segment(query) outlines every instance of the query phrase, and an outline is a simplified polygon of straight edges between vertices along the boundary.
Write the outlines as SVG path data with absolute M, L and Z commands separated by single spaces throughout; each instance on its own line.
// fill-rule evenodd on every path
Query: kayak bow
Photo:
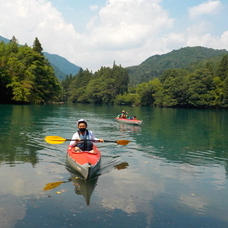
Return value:
M 92 153 L 88 151 L 79 152 L 75 152 L 74 147 L 72 146 L 68 146 L 66 160 L 70 167 L 74 169 L 74 170 L 78 172 L 87 180 L 91 179 L 96 173 L 100 168 L 101 156 L 101 154 L 98 148 L 93 143 L 93 153 Z

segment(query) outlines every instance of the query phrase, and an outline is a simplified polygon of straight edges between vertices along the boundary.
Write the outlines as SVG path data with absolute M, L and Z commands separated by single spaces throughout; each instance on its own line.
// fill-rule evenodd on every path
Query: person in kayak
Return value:
M 124 111 L 126 110 L 122 110 L 122 113 L 117 116 L 118 118 L 122 118 L 126 119 L 128 117 L 128 113 L 126 112 Z
M 137 120 L 137 117 L 136 116 L 132 116 L 130 117 L 129 118 L 129 119 L 136 120 Z
M 72 137 L 72 141 L 70 142 L 70 146 L 75 146 L 75 150 L 76 152 L 89 151 L 92 153 L 93 153 L 93 145 L 92 141 L 82 141 L 85 140 L 95 140 L 99 142 L 104 142 L 104 140 L 102 139 L 97 139 L 94 135 L 92 131 L 87 130 L 87 124 L 86 120 L 82 119 L 81 119 L 77 121 L 77 124 L 78 130 Z

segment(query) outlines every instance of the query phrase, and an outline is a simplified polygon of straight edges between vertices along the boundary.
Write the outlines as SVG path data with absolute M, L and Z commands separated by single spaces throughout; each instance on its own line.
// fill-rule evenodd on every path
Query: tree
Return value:
M 36 37 L 33 43 L 33 50 L 39 53 L 40 54 L 42 54 L 43 49 L 41 43 L 40 43 L 38 38 Z
M 121 105 L 131 105 L 136 103 L 137 98 L 137 94 L 133 94 L 125 92 L 126 93 L 117 95 L 114 101 L 114 104 Z
M 220 77 L 214 77 L 213 79 L 213 83 L 215 87 L 211 92 L 211 93 L 214 98 L 211 102 L 211 105 L 217 108 L 221 107 L 223 106 L 224 94 L 224 83 L 221 79 Z
M 216 74 L 218 76 L 222 79 L 220 80 L 225 80 L 225 79 L 228 75 L 228 55 L 224 55 L 219 64 L 218 67 Z
M 113 68 L 107 67 L 101 67 L 98 71 L 93 74 L 86 69 L 85 72 L 81 69 L 75 77 L 74 76 L 70 86 L 69 93 L 70 95 L 69 100 L 73 102 L 83 102 L 96 103 L 113 104 L 115 99 L 117 95 L 122 94 L 127 91 L 129 79 L 128 75 L 127 70 L 119 66 L 115 65 L 114 61 Z
M 155 92 L 154 87 L 152 81 L 151 81 L 147 83 L 144 82 L 140 84 L 136 87 L 136 92 L 137 96 L 136 97 L 138 98 L 136 102 L 141 105 L 146 106 L 152 106 L 154 102 L 154 100 L 153 93 Z
M 187 70 L 177 69 L 169 69 L 171 70 L 166 70 L 159 78 L 161 82 L 163 85 L 163 95 L 165 99 L 164 102 L 165 100 L 164 106 L 172 107 L 179 106 L 185 106 L 186 104 L 186 100 L 187 80 L 186 76 L 189 72 Z
M 211 72 L 208 69 L 204 68 L 205 69 L 200 69 L 189 75 L 188 85 L 187 94 L 188 98 L 187 100 L 189 104 L 195 107 L 208 107 L 212 106 L 214 99 L 215 99 L 212 92 L 214 90 L 215 86 L 213 82 L 213 76 Z
M 92 75 L 92 74 L 87 68 L 84 72 L 82 68 L 81 68 L 78 73 L 78 74 L 73 77 L 69 86 L 69 100 L 73 102 L 86 102 L 86 98 L 85 93 L 86 88 L 91 79 Z
M 61 83 L 63 90 L 63 98 L 62 96 L 63 101 L 67 101 L 68 100 L 70 95 L 69 93 L 70 89 L 70 85 L 72 84 L 73 78 L 72 74 L 68 75 L 66 75 L 65 79 L 63 79 Z
M 18 42 L 15 36 L 13 36 L 9 43 L 9 48 L 11 53 L 17 53 L 18 51 Z
M 228 106 L 228 77 L 226 77 L 223 83 L 222 94 L 223 94 L 223 98 L 221 106 L 227 108 Z
M 58 101 L 59 97 L 61 93 L 61 88 L 60 84 L 54 74 L 54 71 L 50 65 L 47 59 L 41 54 L 26 45 L 22 46 L 18 46 L 16 42 L 15 36 L 8 44 L 0 43 L 0 84 L 1 92 L 0 90 L 1 97 L 0 102 L 15 103 L 31 103 L 35 104 L 46 103 L 50 101 Z

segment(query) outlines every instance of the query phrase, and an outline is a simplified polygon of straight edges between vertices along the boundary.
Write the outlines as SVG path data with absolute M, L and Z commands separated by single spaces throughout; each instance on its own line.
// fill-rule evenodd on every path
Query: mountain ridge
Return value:
M 67 75 L 71 75 L 69 74 L 75 75 L 78 73 L 81 67 L 78 66 L 72 63 L 65 58 L 56 54 L 51 54 L 47 52 L 43 52 L 44 56 L 47 58 L 54 70 L 56 76 L 60 81 L 64 79 L 66 76 Z M 1 36 L 0 37 L 0 41 L 2 41 L 5 43 L 11 42 L 10 41 L 10 40 Z
M 158 54 L 151 56 L 144 60 L 141 64 L 133 66 L 125 67 L 128 71 L 129 76 L 130 80 L 130 87 L 134 87 L 143 82 L 147 82 L 155 78 L 160 76 L 165 70 L 170 69 L 179 69 L 181 68 L 186 69 L 191 68 L 192 65 L 200 63 L 200 61 L 208 61 L 212 58 L 218 57 L 228 53 L 228 51 L 224 49 L 216 49 L 198 46 L 193 47 L 183 47 L 179 49 L 171 51 L 167 53 L 159 55 Z M 66 75 L 75 75 L 80 71 L 80 67 L 68 61 L 67 59 L 56 54 L 51 54 L 47 52 L 42 52 L 49 61 L 53 68 L 56 76 L 60 81 L 64 79 Z M 8 42 L 11 41 L 1 36 L 0 36 L 0 41 Z
M 134 66 L 127 67 L 131 83 L 130 82 L 131 86 L 135 86 L 143 82 L 147 82 L 153 79 L 160 76 L 165 70 L 170 69 L 178 69 L 182 68 L 185 69 L 191 65 L 210 58 L 223 55 L 228 53 L 228 51 L 224 49 L 219 50 L 217 49 L 208 48 L 199 46 L 194 47 L 184 47 L 177 50 L 174 50 L 168 53 L 160 55 L 155 55 L 151 56 L 138 65 Z

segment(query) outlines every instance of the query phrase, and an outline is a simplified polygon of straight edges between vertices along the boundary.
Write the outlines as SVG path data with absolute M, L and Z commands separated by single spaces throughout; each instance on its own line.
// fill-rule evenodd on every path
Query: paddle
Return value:
M 72 141 L 72 139 L 66 139 L 59 136 L 46 136 L 44 140 L 48 143 L 51 144 L 61 144 L 67 141 Z M 131 141 L 125 140 L 120 140 L 114 141 L 104 140 L 104 142 L 109 142 L 116 143 L 120 145 L 126 145 Z M 98 142 L 100 141 L 94 140 L 81 140 L 84 141 L 89 141 Z

